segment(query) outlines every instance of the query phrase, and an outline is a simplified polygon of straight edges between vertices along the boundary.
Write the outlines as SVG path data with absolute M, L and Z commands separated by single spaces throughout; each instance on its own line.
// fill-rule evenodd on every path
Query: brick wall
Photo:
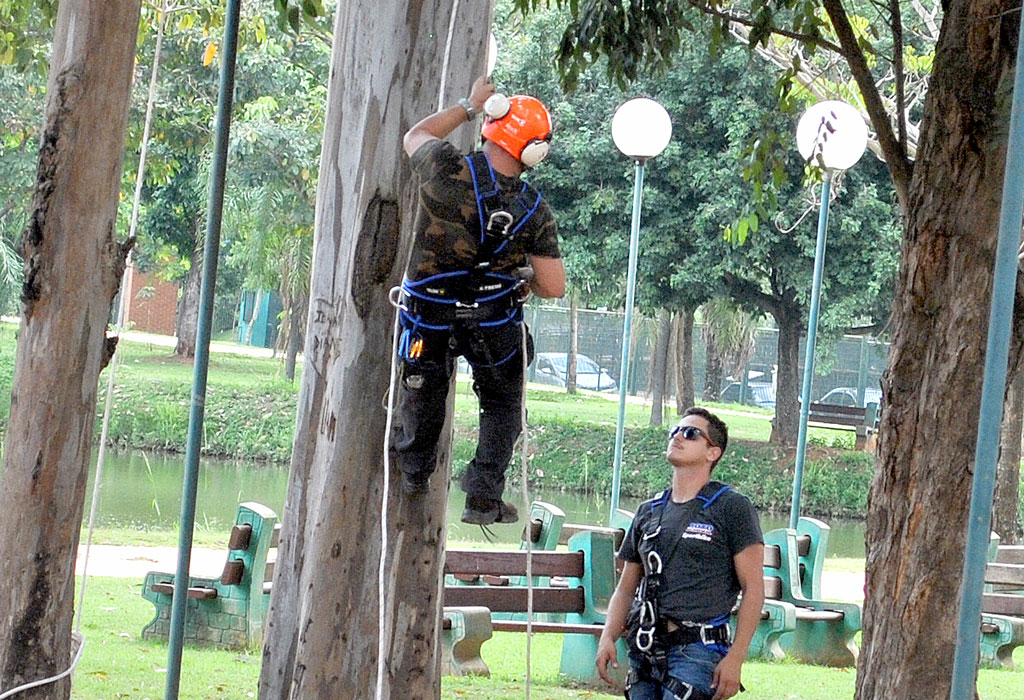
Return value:
M 130 290 L 128 320 L 134 330 L 174 336 L 175 332 L 175 323 L 178 295 L 178 284 L 161 280 L 154 274 L 143 273 L 133 266 L 129 271 L 128 286 Z

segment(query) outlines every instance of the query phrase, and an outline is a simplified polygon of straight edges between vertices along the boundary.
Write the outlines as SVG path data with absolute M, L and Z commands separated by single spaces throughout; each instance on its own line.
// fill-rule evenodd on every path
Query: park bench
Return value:
M 187 596 L 184 640 L 188 642 L 240 649 L 259 645 L 262 641 L 280 527 L 275 513 L 261 504 L 250 502 L 239 505 L 234 526 L 229 537 L 227 558 L 221 576 L 217 578 L 190 576 Z M 155 618 L 142 629 L 142 637 L 148 639 L 168 639 L 175 573 L 148 572 L 144 580 L 142 596 L 154 604 L 156 611 Z
M 531 624 L 533 632 L 564 634 L 560 673 L 582 683 L 598 683 L 594 660 L 608 604 L 616 582 L 614 567 L 614 538 L 610 533 L 583 531 L 569 539 L 568 551 L 537 550 L 532 553 L 533 609 L 534 613 L 554 613 L 564 616 L 562 622 L 539 620 Z M 448 550 L 444 570 L 446 576 L 476 577 L 494 582 L 489 585 L 446 585 L 444 592 L 444 619 L 442 626 L 442 668 L 450 674 L 486 673 L 486 665 L 478 659 L 480 646 L 494 631 L 525 632 L 528 626 L 526 619 L 493 619 L 493 613 L 525 613 L 527 609 L 526 565 L 528 553 L 522 550 Z
M 855 445 L 856 449 L 871 449 L 871 439 L 877 430 L 878 410 L 878 403 L 871 402 L 865 407 L 857 407 L 817 403 L 811 403 L 808 409 L 808 424 L 819 427 L 846 430 L 852 429 L 856 432 Z
M 1014 648 L 1024 645 L 1024 546 L 997 546 L 994 559 L 987 564 L 985 576 L 985 591 L 982 598 L 981 649 L 981 666 L 1014 668 L 1012 656 Z
M 859 650 L 852 639 L 861 628 L 861 606 L 857 603 L 822 600 L 820 589 L 821 571 L 827 546 L 828 525 L 812 519 L 800 519 L 804 522 L 801 529 L 782 528 L 764 533 L 766 552 L 764 572 L 766 578 L 766 598 L 775 598 L 774 592 L 778 591 L 778 600 L 795 605 L 795 628 L 780 635 L 780 645 L 786 654 L 806 663 L 833 666 L 855 666 Z M 779 561 L 768 562 L 768 553 L 777 547 L 779 552 Z M 774 579 L 770 591 L 767 579 Z

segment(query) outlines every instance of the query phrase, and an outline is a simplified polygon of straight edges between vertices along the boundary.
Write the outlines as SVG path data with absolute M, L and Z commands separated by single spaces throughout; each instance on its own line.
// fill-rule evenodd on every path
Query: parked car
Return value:
M 858 406 L 857 401 L 858 389 L 855 387 L 835 387 L 819 399 L 818 403 L 854 407 Z M 881 390 L 876 387 L 865 387 L 864 397 L 861 407 L 865 407 L 870 403 L 881 404 Z
M 748 382 L 743 404 L 774 409 L 776 404 L 775 389 L 771 383 L 765 382 Z M 721 391 L 720 401 L 724 403 L 740 403 L 740 382 L 731 382 Z
M 536 369 L 532 381 L 542 384 L 565 387 L 567 383 L 567 352 L 542 352 L 535 357 Z M 616 381 L 592 359 L 585 355 L 576 354 L 576 367 L 577 373 L 576 380 L 578 388 L 599 391 L 612 391 L 617 389 Z

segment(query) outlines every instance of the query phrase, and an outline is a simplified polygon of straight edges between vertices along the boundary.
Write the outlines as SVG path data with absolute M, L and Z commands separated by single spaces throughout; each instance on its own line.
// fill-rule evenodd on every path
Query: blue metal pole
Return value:
M 627 279 L 627 292 L 625 306 L 619 386 L 619 400 L 614 453 L 612 490 L 609 522 L 613 521 L 618 506 L 621 481 L 624 424 L 627 389 L 627 375 L 629 366 L 631 329 L 637 266 L 639 233 L 644 166 L 643 160 L 637 159 L 635 165 L 635 177 Z
M 196 496 L 205 402 L 215 285 L 219 250 L 227 154 L 233 93 L 239 19 L 241 0 L 227 0 L 216 128 L 209 197 L 194 365 L 194 371 L 180 517 L 178 555 L 170 622 L 167 677 L 165 687 L 165 700 L 178 700 L 190 562 L 195 515 Z
M 981 402 L 961 594 L 959 626 L 955 652 L 950 696 L 952 700 L 974 700 L 980 637 L 981 606 L 998 457 L 1000 427 L 1003 409 L 1017 270 L 1017 256 L 1024 204 L 1024 115 L 1021 102 L 1024 95 L 1024 51 L 1018 48 L 1010 127 L 1004 175 L 1003 195 L 989 320 Z M 1024 46 L 1024 21 L 1021 21 L 1019 47 Z
M 789 528 L 796 528 L 799 517 L 801 492 L 811 396 L 811 385 L 813 374 L 815 345 L 826 241 L 831 175 L 830 171 L 825 169 L 822 186 L 822 198 L 818 224 L 806 345 L 800 407 L 800 417 Z

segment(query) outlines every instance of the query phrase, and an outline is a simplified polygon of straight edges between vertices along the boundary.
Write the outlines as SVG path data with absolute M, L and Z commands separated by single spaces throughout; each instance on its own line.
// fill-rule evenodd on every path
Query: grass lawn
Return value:
M 89 577 L 82 625 L 87 645 L 74 679 L 72 697 L 77 700 L 154 699 L 163 697 L 167 663 L 166 643 L 140 640 L 140 630 L 153 616 L 153 606 L 141 598 L 141 580 Z M 834 669 L 789 663 L 746 663 L 742 674 L 748 690 L 742 700 L 848 700 L 853 697 L 855 680 L 853 669 Z M 238 652 L 188 647 L 184 653 L 180 697 L 184 700 L 242 700 L 255 697 L 260 663 L 260 651 Z M 447 700 L 519 700 L 525 695 L 525 636 L 520 634 L 498 633 L 483 646 L 483 657 L 493 673 L 490 678 L 443 678 L 441 697 Z M 531 696 L 537 700 L 553 700 L 622 698 L 620 694 L 559 684 L 558 669 L 561 641 L 559 635 L 536 635 L 533 640 Z M 1024 697 L 1024 671 L 981 670 L 978 687 L 981 700 L 1007 700 Z M 1024 646 L 1014 656 L 1019 667 L 1024 665 Z

